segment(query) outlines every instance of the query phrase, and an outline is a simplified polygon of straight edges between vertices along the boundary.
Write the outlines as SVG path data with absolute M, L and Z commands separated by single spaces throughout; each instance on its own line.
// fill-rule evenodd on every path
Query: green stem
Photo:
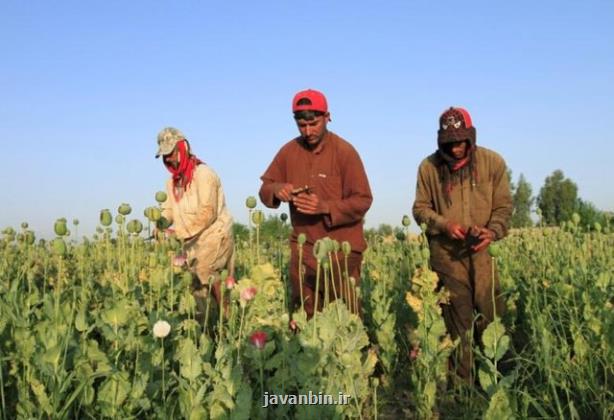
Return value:
M 162 358 L 162 387 L 163 399 L 164 411 L 166 415 L 167 410 L 166 409 L 166 399 L 165 378 L 165 369 L 164 348 L 164 338 L 161 338 Z
M 240 360 L 240 347 L 242 339 L 242 335 L 243 325 L 245 313 L 245 306 L 242 307 L 242 312 L 240 321 L 240 325 L 239 334 L 237 342 L 237 364 L 239 364 Z
M 320 272 L 320 263 L 319 258 L 317 262 L 316 275 L 316 280 L 315 297 L 314 301 L 313 318 L 314 322 L 313 335 L 314 340 L 315 340 L 316 334 L 316 321 L 318 309 L 319 294 Z
M 303 256 L 303 245 L 301 244 L 297 244 L 298 248 L 299 257 L 298 268 L 299 284 L 299 288 L 301 307 L 301 312 L 304 312 L 304 303 L 303 282 L 303 268 L 302 264 Z

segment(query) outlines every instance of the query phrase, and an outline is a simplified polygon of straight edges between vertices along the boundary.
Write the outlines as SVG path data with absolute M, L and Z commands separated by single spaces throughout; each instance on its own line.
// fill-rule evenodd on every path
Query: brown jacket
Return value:
M 296 187 L 309 186 L 319 198 L 327 203 L 330 209 L 330 215 L 306 215 L 297 211 L 294 205 L 290 203 L 290 213 L 293 229 L 291 241 L 296 242 L 297 235 L 304 232 L 307 237 L 307 244 L 311 245 L 318 239 L 328 236 L 340 242 L 347 241 L 351 244 L 353 251 L 362 252 L 367 248 L 363 233 L 363 219 L 372 202 L 372 195 L 366 174 L 360 157 L 351 144 L 330 131 L 325 134 L 322 143 L 322 148 L 316 152 L 307 149 L 300 138 L 295 138 L 283 146 L 261 178 L 263 183 L 259 193 L 261 201 L 269 208 L 279 208 L 280 202 L 273 194 L 281 184 L 290 183 Z
M 460 183 L 454 184 L 450 194 L 451 205 L 447 204 L 437 168 L 434 163 L 436 158 L 434 154 L 423 160 L 419 167 L 415 201 L 413 207 L 413 214 L 418 223 L 424 223 L 428 226 L 427 235 L 433 240 L 445 235 L 445 226 L 447 222 L 455 222 L 467 227 L 475 225 L 487 227 L 495 232 L 497 240 L 503 238 L 507 233 L 513 207 L 505 161 L 498 153 L 482 147 L 477 147 L 475 153 L 477 176 L 474 186 L 470 185 L 470 179 L 461 179 Z

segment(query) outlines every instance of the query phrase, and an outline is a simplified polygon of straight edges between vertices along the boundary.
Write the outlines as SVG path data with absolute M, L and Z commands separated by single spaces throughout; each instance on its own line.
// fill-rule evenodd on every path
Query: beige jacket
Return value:
M 213 237 L 232 235 L 233 220 L 226 206 L 224 194 L 219 177 L 211 168 L 204 164 L 200 164 L 195 169 L 192 181 L 179 201 L 175 201 L 172 179 L 168 180 L 166 186 L 168 198 L 162 205 L 162 215 L 173 224 L 177 237 L 181 239 L 191 239 L 201 234 Z

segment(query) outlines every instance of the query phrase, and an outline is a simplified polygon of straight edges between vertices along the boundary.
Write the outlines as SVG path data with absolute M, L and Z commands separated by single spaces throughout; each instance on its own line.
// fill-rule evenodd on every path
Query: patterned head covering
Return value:
M 439 146 L 448 143 L 460 141 L 469 140 L 471 146 L 475 146 L 476 142 L 476 131 L 469 114 L 465 109 L 458 107 L 451 107 L 441 115 L 439 120 L 438 141 Z
M 175 147 L 178 142 L 185 139 L 185 137 L 181 131 L 173 127 L 166 127 L 157 135 L 157 140 L 159 147 L 156 157 L 157 159 L 162 155 L 166 155 L 171 153 Z

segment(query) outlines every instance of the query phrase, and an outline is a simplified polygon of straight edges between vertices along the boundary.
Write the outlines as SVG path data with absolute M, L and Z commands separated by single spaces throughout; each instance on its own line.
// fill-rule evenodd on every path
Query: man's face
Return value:
M 462 159 L 466 157 L 467 153 L 468 141 L 457 141 L 455 142 L 449 143 L 445 146 L 447 153 L 451 155 L 454 159 Z
M 317 116 L 310 120 L 300 119 L 296 120 L 296 123 L 301 135 L 306 142 L 309 146 L 314 147 L 318 145 L 326 132 L 327 123 L 329 116 L 328 112 L 325 115 Z
M 163 156 L 163 160 L 166 165 L 176 169 L 179 167 L 179 153 L 177 147 L 175 147 L 172 152 L 168 154 Z

